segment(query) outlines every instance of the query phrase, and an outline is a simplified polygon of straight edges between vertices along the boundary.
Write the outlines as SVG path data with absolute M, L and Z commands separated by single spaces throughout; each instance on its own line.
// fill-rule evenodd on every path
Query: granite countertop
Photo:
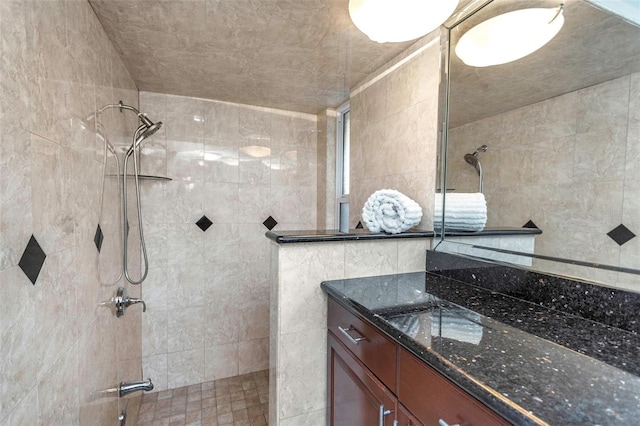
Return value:
M 322 288 L 342 305 L 361 316 L 462 388 L 514 424 L 553 424 L 574 425 L 597 424 L 634 424 L 640 416 L 640 362 L 636 359 L 639 355 L 640 339 L 637 333 L 597 322 L 437 274 L 421 272 L 415 273 L 322 282 Z
M 397 234 L 377 233 L 373 233 L 365 229 L 352 229 L 347 232 L 341 232 L 337 230 L 316 230 L 282 231 L 269 231 L 265 233 L 266 237 L 279 244 L 294 243 L 348 241 L 390 239 L 423 238 L 431 238 L 437 235 L 433 230 L 426 230 L 414 229 Z M 536 228 L 518 228 L 502 227 L 500 228 L 486 228 L 482 231 L 474 232 L 452 231 L 447 231 L 444 235 L 449 236 L 463 237 L 522 235 L 533 235 L 540 234 L 543 232 Z

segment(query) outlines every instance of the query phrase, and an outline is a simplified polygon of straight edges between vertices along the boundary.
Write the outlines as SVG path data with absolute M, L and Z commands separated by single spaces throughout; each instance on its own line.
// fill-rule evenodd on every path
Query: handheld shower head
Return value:
M 134 134 L 134 141 L 127 152 L 127 156 L 131 154 L 140 144 L 143 140 L 151 136 L 158 131 L 161 127 L 163 123 L 159 122 L 154 123 L 143 114 L 138 114 L 142 124 L 137 128 Z
M 155 123 L 148 118 L 146 114 L 137 111 L 137 115 L 142 124 L 145 128 L 142 130 L 141 135 L 144 139 L 145 138 L 149 137 L 159 130 L 162 125 L 162 122 Z
M 143 122 L 146 126 L 146 128 L 142 131 L 141 135 L 144 139 L 145 138 L 149 137 L 158 131 L 161 127 L 163 123 L 162 122 L 158 122 L 154 123 L 147 119 L 146 120 L 151 124 L 147 125 L 146 124 L 144 120 Z
M 145 126 L 150 127 L 154 124 L 145 114 L 139 112 L 137 115 L 140 120 Z
M 146 115 L 142 113 L 138 113 L 138 117 L 142 124 L 147 128 L 141 133 L 145 138 L 150 136 L 159 130 L 162 125 L 162 122 L 157 122 L 155 123 L 149 119 Z
M 131 147 L 136 146 L 144 139 L 151 136 L 159 130 L 162 125 L 162 122 L 157 122 L 155 123 L 147 117 L 147 115 L 141 112 L 136 108 L 132 106 L 124 104 L 121 100 L 118 104 L 107 104 L 97 110 L 97 114 L 111 108 L 118 108 L 122 113 L 125 109 L 134 112 L 138 117 L 142 125 L 136 130 L 134 137 L 134 143 Z
M 147 276 L 149 269 L 149 265 L 143 231 L 143 227 L 141 211 L 138 163 L 139 159 L 139 152 L 136 152 L 141 142 L 155 133 L 161 128 L 162 122 L 155 123 L 133 106 L 126 105 L 121 101 L 117 104 L 108 104 L 98 109 L 96 113 L 100 113 L 108 109 L 117 108 L 122 112 L 126 110 L 134 112 L 137 116 L 141 123 L 135 131 L 133 137 L 133 141 L 126 153 L 124 159 L 124 167 L 122 173 L 122 205 L 123 213 L 122 218 L 123 222 L 122 231 L 122 245 L 123 273 L 126 279 L 132 284 L 141 284 Z M 143 271 L 139 280 L 135 280 L 129 275 L 128 266 L 128 255 L 127 253 L 129 229 L 127 219 L 127 189 L 128 185 L 127 180 L 129 175 L 127 171 L 128 160 L 133 155 L 136 199 L 138 222 L 138 229 L 140 240 L 140 246 L 143 257 Z

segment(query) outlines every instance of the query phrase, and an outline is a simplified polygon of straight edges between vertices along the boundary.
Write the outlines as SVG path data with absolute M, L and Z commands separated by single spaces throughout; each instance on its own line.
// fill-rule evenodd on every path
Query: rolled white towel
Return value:
M 388 233 L 395 234 L 403 232 L 419 224 L 422 217 L 422 209 L 416 202 L 398 191 L 394 190 L 383 189 L 375 192 L 371 195 L 365 204 L 362 211 L 362 217 L 364 225 L 372 232 L 379 232 L 383 231 Z
M 445 223 L 445 229 L 452 231 L 480 231 L 484 229 L 487 221 L 487 209 L 486 200 L 483 193 L 446 193 Z M 438 229 L 442 228 L 442 194 L 438 193 L 435 198 L 434 219 L 434 228 Z

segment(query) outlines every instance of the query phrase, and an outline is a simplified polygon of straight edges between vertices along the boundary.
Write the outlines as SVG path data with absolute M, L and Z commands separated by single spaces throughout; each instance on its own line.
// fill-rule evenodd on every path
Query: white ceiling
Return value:
M 348 0 L 90 0 L 91 5 L 140 90 L 213 99 L 313 113 L 328 107 L 335 107 L 348 99 L 350 89 L 372 72 L 410 46 L 413 42 L 380 44 L 372 41 L 354 27 L 348 13 Z
M 312 113 L 341 104 L 348 99 L 350 90 L 371 73 L 409 47 L 414 42 L 379 44 L 370 40 L 355 27 L 348 16 L 348 0 L 88 0 L 140 90 L 212 99 Z M 581 0 L 565 0 L 565 25 L 556 38 L 535 54 L 509 64 L 484 69 L 465 66 L 455 55 L 451 55 L 451 120 L 454 126 L 486 117 L 595 84 L 640 70 L 640 31 L 638 27 L 604 12 Z M 491 4 L 452 30 L 451 45 L 472 26 L 499 13 L 527 7 L 556 7 L 561 0 L 494 0 Z M 482 0 L 461 0 L 457 13 L 471 9 Z
M 467 66 L 452 53 L 451 57 L 451 86 L 450 119 L 451 127 L 481 119 L 623 76 L 640 70 L 640 28 L 620 18 L 580 0 L 564 0 L 565 24 L 556 37 L 540 50 L 522 59 L 502 65 L 480 68 Z M 556 7 L 561 3 L 557 0 L 496 0 L 451 31 L 451 45 L 455 45 L 460 36 L 476 24 L 499 14 L 528 7 Z

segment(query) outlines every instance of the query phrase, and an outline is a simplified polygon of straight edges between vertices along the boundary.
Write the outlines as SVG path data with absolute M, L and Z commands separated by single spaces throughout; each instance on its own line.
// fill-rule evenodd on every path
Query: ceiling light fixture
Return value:
M 533 8 L 514 11 L 499 15 L 483 22 L 472 28 L 461 37 L 455 49 L 457 56 L 467 65 L 477 67 L 484 67 L 503 64 L 520 59 L 536 51 L 545 45 L 557 35 L 564 23 L 563 13 L 564 3 L 557 8 Z
M 440 0 L 436 1 L 416 0 L 349 0 L 349 14 L 355 26 L 372 40 L 380 43 L 409 41 L 422 36 L 432 31 L 444 23 L 457 7 L 459 0 Z

